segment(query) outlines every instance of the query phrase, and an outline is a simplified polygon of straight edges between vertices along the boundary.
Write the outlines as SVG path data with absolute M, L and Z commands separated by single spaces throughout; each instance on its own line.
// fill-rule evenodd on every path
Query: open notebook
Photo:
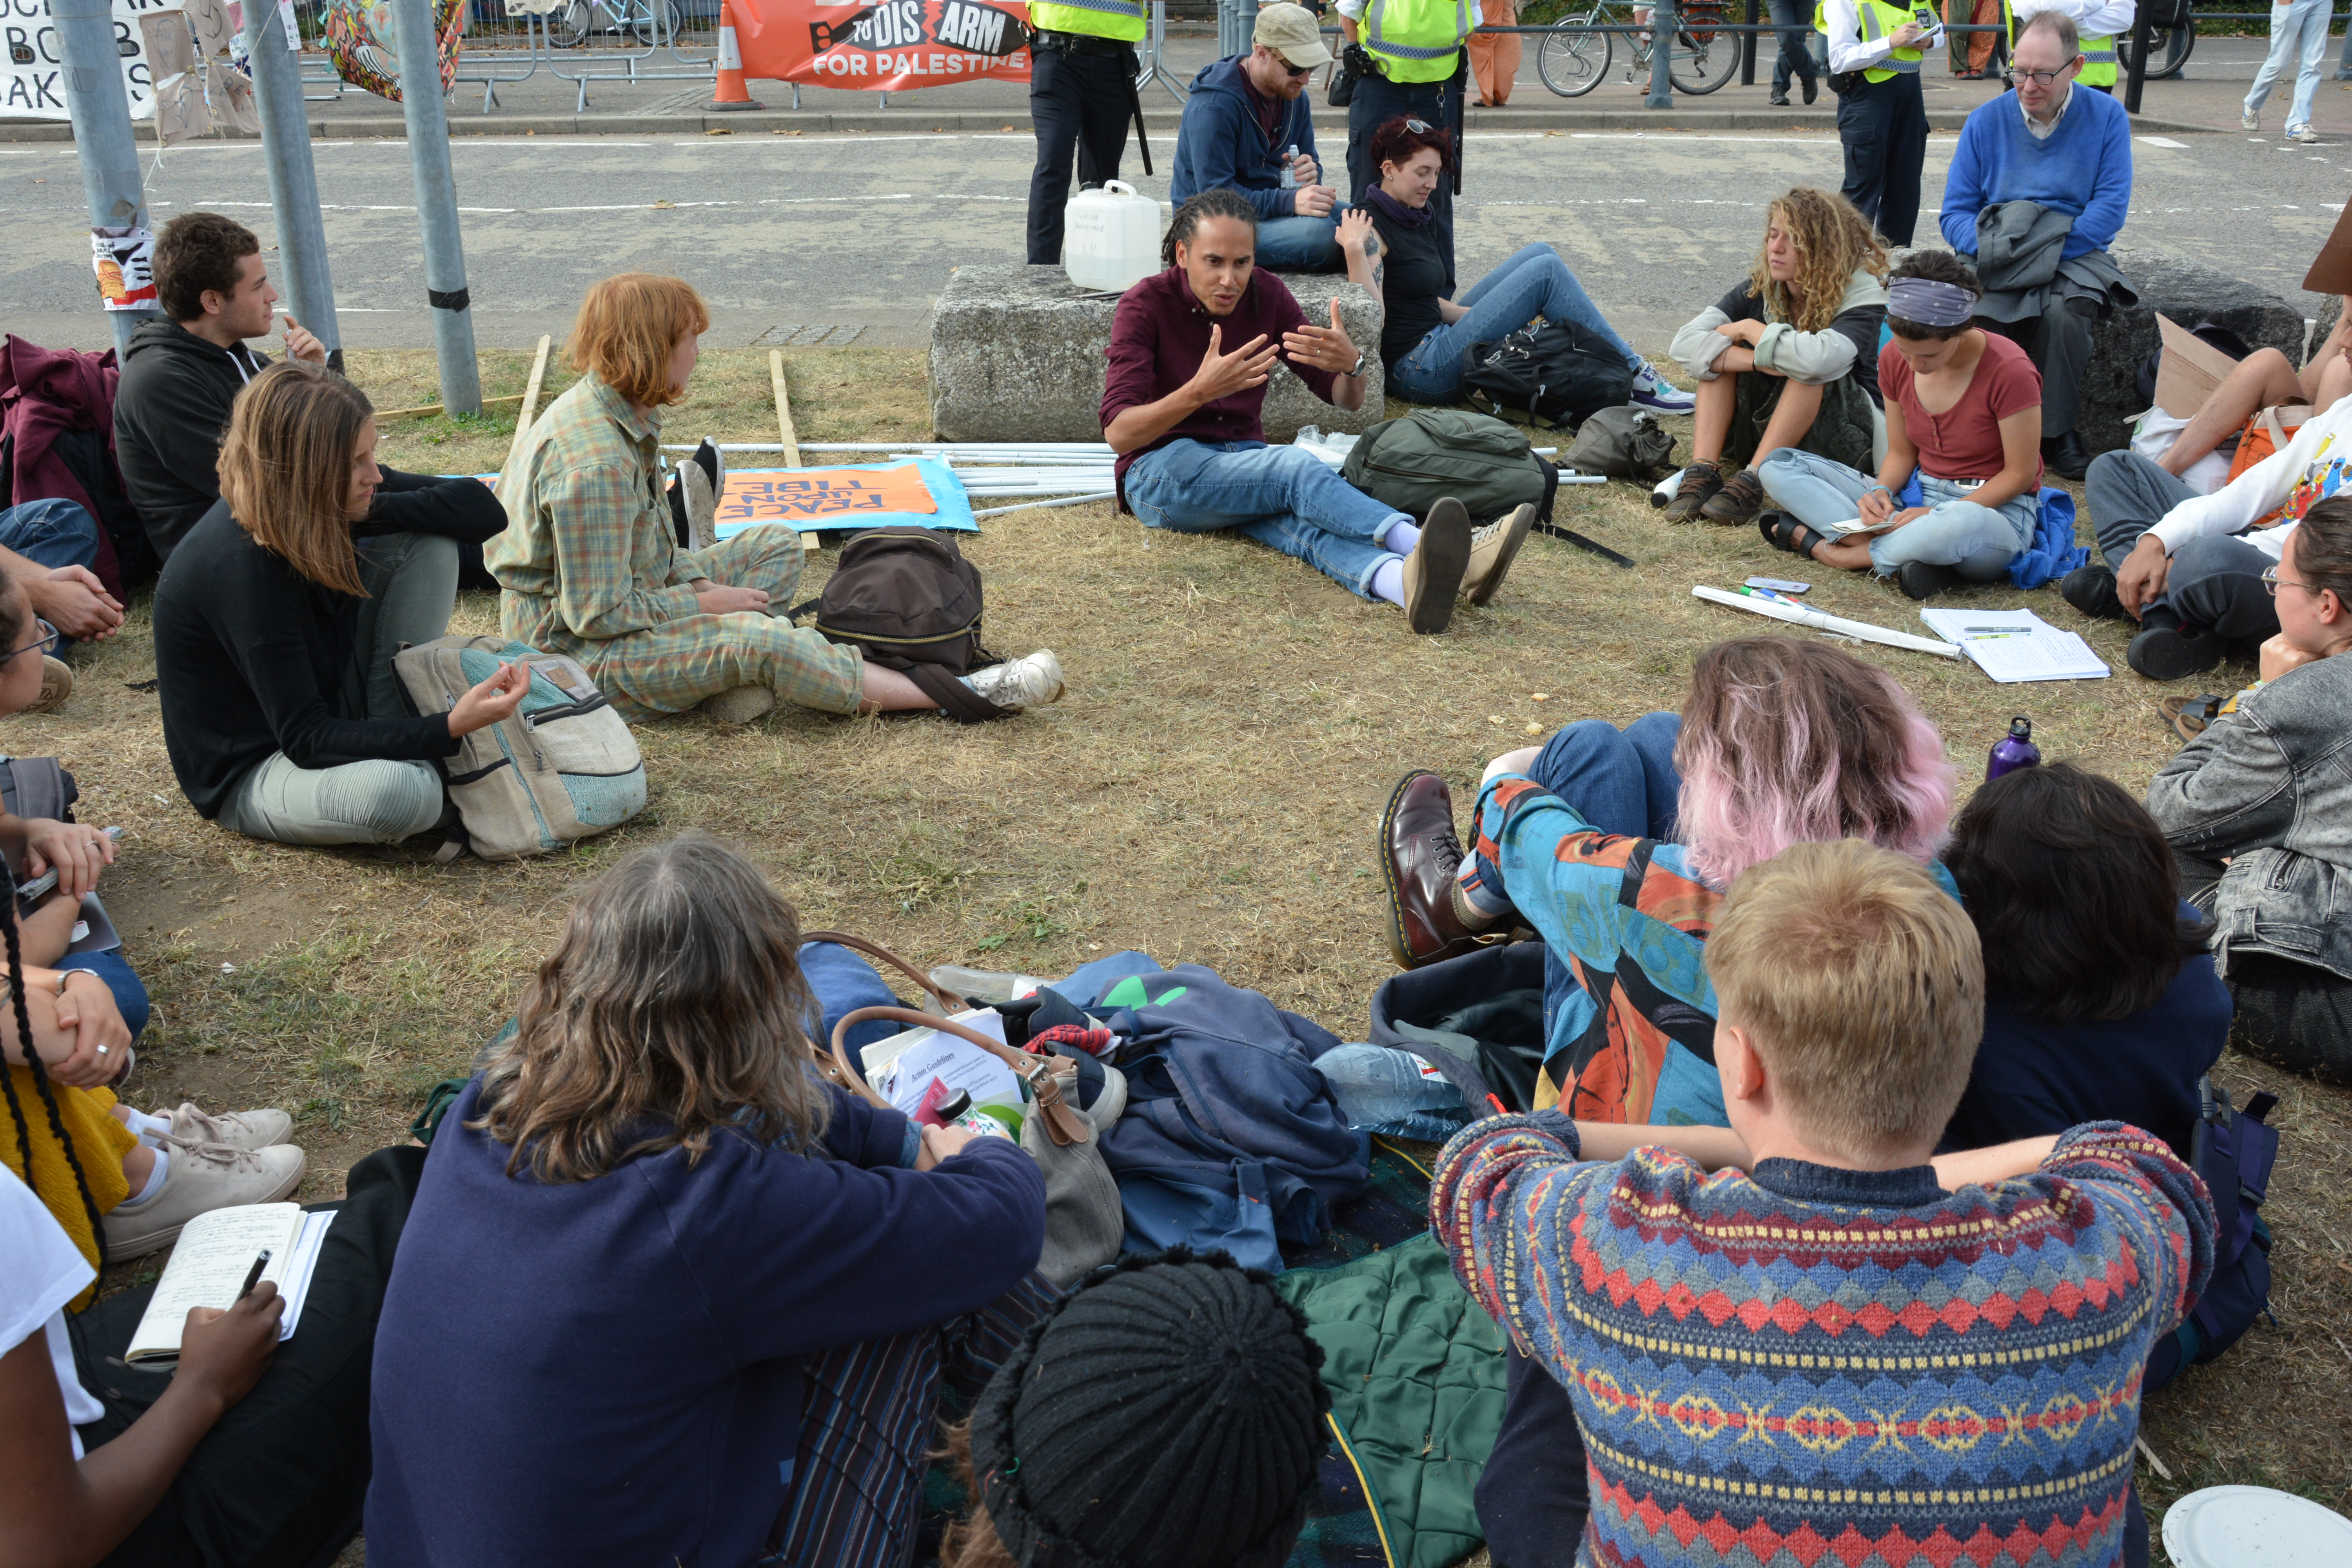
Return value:
M 1936 634 L 1956 646 L 1994 680 L 2004 683 L 2105 678 L 2112 671 L 2078 635 L 2048 625 L 2031 610 L 2004 611 L 1931 608 L 1921 611 L 1921 618 Z
M 187 1311 L 197 1307 L 226 1309 L 233 1304 L 256 1258 L 267 1250 L 272 1257 L 260 1278 L 274 1282 L 286 1301 L 278 1336 L 281 1342 L 294 1334 L 325 1235 L 337 1211 L 308 1212 L 289 1202 L 213 1210 L 198 1216 L 185 1226 L 125 1352 L 126 1363 L 161 1368 L 177 1363 Z

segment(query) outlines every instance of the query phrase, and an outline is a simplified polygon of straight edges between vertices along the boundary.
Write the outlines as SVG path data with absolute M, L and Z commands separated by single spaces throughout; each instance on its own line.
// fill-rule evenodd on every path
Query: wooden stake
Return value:
M 772 383 L 780 429 L 780 438 L 783 446 L 783 467 L 795 468 L 803 466 L 793 422 L 790 408 L 782 356 L 780 349 L 772 349 L 771 359 Z M 820 537 L 814 531 L 803 531 L 801 541 L 805 552 L 814 552 L 821 546 Z
M 530 430 L 537 413 L 551 346 L 551 336 L 543 334 L 539 342 L 526 391 L 519 399 L 520 405 L 517 426 L 501 475 L 518 466 Z
M 443 405 L 437 404 L 378 412 L 374 416 L 379 420 L 437 415 L 443 413 Z M 482 402 L 484 407 L 522 402 L 520 394 L 484 398 Z

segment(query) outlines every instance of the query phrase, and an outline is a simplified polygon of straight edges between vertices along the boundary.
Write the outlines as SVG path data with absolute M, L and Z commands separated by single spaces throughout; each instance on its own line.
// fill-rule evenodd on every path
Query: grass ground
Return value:
M 1051 975 L 1123 946 L 1206 963 L 1342 1034 L 1361 1037 L 1370 992 L 1387 972 L 1372 847 L 1379 810 L 1402 771 L 1431 765 L 1453 779 L 1464 808 L 1485 760 L 1578 717 L 1627 720 L 1677 702 L 1698 647 L 1772 625 L 1690 598 L 1689 586 L 1797 571 L 1748 530 L 1664 526 L 1633 487 L 1564 489 L 1559 519 L 1634 558 L 1627 572 L 1553 540 L 1532 540 L 1496 603 L 1429 639 L 1298 564 L 1232 539 L 1149 533 L 1103 505 L 1026 513 L 995 522 L 967 549 L 986 575 L 992 647 L 1056 648 L 1071 680 L 1060 705 L 1005 724 L 964 730 L 927 719 L 843 721 L 790 710 L 737 731 L 690 715 L 640 729 L 652 799 L 639 820 L 568 854 L 520 864 L 431 863 L 426 846 L 318 853 L 240 840 L 199 820 L 173 788 L 157 721 L 145 595 L 121 637 L 81 653 L 78 693 L 58 714 L 12 721 L 11 750 L 58 755 L 81 782 L 84 818 L 129 830 L 108 896 L 158 1004 L 135 1090 L 141 1103 L 284 1104 L 314 1161 L 305 1196 L 331 1197 L 356 1157 L 399 1136 L 435 1079 L 457 1072 L 509 1012 L 527 969 L 551 947 L 572 892 L 616 856 L 690 826 L 712 830 L 753 855 L 812 924 L 861 931 L 927 963 L 955 960 Z M 2275 1321 L 2147 1403 L 2142 1483 L 2153 1511 L 2187 1489 L 2229 1481 L 2283 1487 L 2352 1511 L 2352 1095 L 2231 1055 L 2222 1074 L 2233 1089 L 2276 1089 L 2286 1152 L 2268 1213 L 2277 1233 Z M 2049 758 L 2075 758 L 2139 790 L 2172 749 L 2150 686 L 2123 669 L 2121 633 L 2034 595 L 2043 617 L 2081 631 L 2119 673 L 2108 681 L 2000 689 L 1965 664 L 1866 647 L 1927 705 L 1965 775 L 2021 711 Z M 919 351 L 788 351 L 794 410 L 804 439 L 922 436 L 929 405 Z M 765 354 L 709 353 L 672 435 L 773 438 Z M 390 423 L 382 455 L 407 469 L 475 473 L 498 467 L 512 429 L 505 417 Z M 1835 613 L 1918 631 L 1914 605 L 1869 581 L 1809 567 L 1812 601 Z M 351 370 L 383 408 L 434 401 L 429 355 L 357 353 Z M 488 353 L 486 392 L 520 392 L 527 356 Z M 494 598 L 466 595 L 456 629 L 494 629 Z M 1990 607 L 2030 602 L 2005 588 L 1957 596 Z M 2223 691 L 2251 672 L 2231 667 L 2203 682 Z

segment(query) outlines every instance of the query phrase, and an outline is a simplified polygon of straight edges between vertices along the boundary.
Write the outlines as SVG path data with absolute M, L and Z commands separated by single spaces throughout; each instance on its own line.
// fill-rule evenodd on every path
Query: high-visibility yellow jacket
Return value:
M 1139 42 L 1145 37 L 1148 17 L 1143 0 L 1034 0 L 1030 8 L 1032 26 L 1039 30 L 1094 36 L 1131 43 Z
M 1445 80 L 1455 73 L 1459 53 L 1475 28 L 1477 19 L 1470 0 L 1369 0 L 1362 18 L 1360 35 L 1364 48 L 1379 61 L 1384 75 L 1391 80 L 1408 83 Z
M 1856 0 L 1859 37 L 1866 44 L 1890 37 L 1897 29 L 1916 19 L 1911 10 L 1877 0 Z M 1888 80 L 1899 74 L 1917 74 L 1924 53 L 1915 46 L 1895 48 L 1883 64 L 1864 70 L 1865 80 L 1874 83 Z M 1814 30 L 1827 35 L 1826 3 L 1817 3 L 1813 22 Z

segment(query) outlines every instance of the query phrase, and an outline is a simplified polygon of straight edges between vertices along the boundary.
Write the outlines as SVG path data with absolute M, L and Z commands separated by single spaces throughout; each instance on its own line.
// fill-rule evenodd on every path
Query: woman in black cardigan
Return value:
M 297 360 L 271 365 L 239 393 L 219 458 L 222 499 L 184 537 L 158 581 L 152 610 L 160 693 L 168 754 L 183 791 L 202 815 L 250 837 L 301 845 L 394 842 L 432 827 L 443 813 L 443 784 L 432 760 L 455 754 L 461 737 L 513 713 L 527 689 L 527 673 L 506 664 L 443 714 L 407 717 L 400 705 L 391 659 L 400 647 L 440 637 L 454 606 L 460 542 L 478 542 L 502 528 L 505 516 L 488 489 L 420 519 L 435 531 L 353 538 L 384 478 L 373 460 L 377 435 L 367 397 L 343 378 Z

